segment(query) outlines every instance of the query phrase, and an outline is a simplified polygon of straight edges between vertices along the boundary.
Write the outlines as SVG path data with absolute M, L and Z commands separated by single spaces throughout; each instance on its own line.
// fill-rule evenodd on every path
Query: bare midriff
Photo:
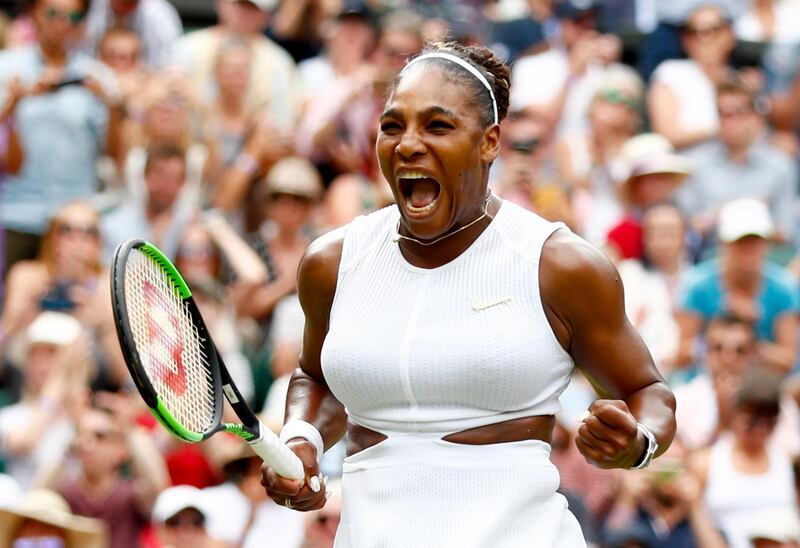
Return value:
M 468 445 L 486 445 L 513 442 L 527 440 L 539 440 L 550 444 L 556 419 L 553 415 L 544 415 L 519 418 L 469 429 L 444 436 L 442 439 L 447 442 Z M 348 422 L 348 436 L 347 455 L 351 456 L 388 438 L 385 434 Z

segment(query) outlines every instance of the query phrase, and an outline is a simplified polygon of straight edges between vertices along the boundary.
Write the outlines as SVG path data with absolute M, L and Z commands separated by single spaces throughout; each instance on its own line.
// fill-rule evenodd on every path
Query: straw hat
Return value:
M 619 171 L 616 178 L 622 182 L 626 182 L 638 176 L 654 174 L 672 174 L 684 177 L 690 174 L 690 164 L 687 159 L 674 153 L 674 148 L 666 137 L 655 133 L 649 133 L 634 136 L 624 144 L 620 152 L 621 160 L 618 167 Z
M 276 162 L 267 175 L 264 181 L 264 190 L 266 194 L 287 194 L 301 197 L 314 201 L 318 200 L 324 191 L 321 177 L 315 166 L 306 159 L 298 157 L 287 157 Z
M 67 548 L 103 548 L 108 545 L 107 534 L 105 524 L 100 520 L 77 516 L 72 514 L 66 501 L 59 495 L 52 491 L 44 489 L 36 489 L 27 493 L 20 502 L 11 509 L 0 510 L 0 546 L 11 546 L 12 536 L 25 521 L 32 520 L 55 526 L 65 531 Z

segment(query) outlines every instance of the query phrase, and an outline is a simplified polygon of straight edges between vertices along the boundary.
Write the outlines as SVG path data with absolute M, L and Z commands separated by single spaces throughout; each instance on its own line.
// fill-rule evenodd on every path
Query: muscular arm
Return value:
M 343 231 L 334 231 L 314 242 L 309 248 L 301 262 L 298 274 L 298 294 L 305 316 L 305 324 L 300 365 L 292 376 L 287 397 L 286 420 L 300 419 L 311 423 L 321 432 L 326 449 L 332 447 L 346 432 L 346 415 L 343 407 L 330 392 L 323 376 L 320 357 L 322 346 L 328 331 L 329 317 L 335 291 L 343 238 Z
M 645 438 L 636 432 L 636 422 L 646 425 L 658 439 L 659 455 L 669 447 L 675 432 L 675 399 L 655 366 L 646 346 L 625 315 L 622 283 L 614 267 L 597 249 L 578 237 L 560 230 L 548 240 L 543 249 L 540 267 L 540 283 L 545 311 L 557 337 L 579 367 L 591 381 L 600 396 L 613 401 L 595 402 L 590 410 L 592 414 L 579 431 L 578 446 L 587 458 L 602 468 L 629 468 L 639 461 L 646 446 Z M 593 433 L 602 432 L 601 438 L 591 437 Z

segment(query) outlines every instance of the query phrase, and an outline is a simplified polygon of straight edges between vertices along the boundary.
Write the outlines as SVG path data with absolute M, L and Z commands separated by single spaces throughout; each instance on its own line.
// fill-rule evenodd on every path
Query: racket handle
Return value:
M 266 428 L 263 424 L 259 423 L 260 436 L 248 443 L 256 454 L 266 463 L 275 470 L 278 475 L 288 479 L 303 479 L 305 476 L 304 465 L 298 456 L 287 447 L 270 429 Z

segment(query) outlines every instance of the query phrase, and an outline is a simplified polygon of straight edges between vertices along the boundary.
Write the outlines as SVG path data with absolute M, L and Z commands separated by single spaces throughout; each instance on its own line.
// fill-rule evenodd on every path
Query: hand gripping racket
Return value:
M 111 284 L 114 317 L 118 336 L 125 361 L 140 394 L 155 416 L 169 432 L 188 442 L 201 442 L 220 430 L 234 433 L 247 442 L 257 454 L 281 476 L 292 479 L 302 479 L 305 471 L 301 460 L 270 430 L 265 427 L 246 403 L 230 376 L 209 334 L 188 286 L 176 268 L 162 252 L 153 245 L 142 240 L 134 239 L 122 243 L 116 250 L 112 265 Z M 223 393 L 242 423 L 222 424 Z

